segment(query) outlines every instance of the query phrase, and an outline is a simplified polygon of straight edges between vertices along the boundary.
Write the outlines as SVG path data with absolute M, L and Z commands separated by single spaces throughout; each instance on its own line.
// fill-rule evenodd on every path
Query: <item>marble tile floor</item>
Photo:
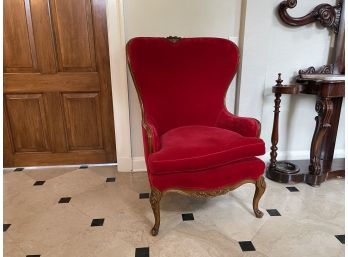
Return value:
M 195 199 L 173 193 L 167 194 L 161 201 L 161 225 L 158 237 L 152 237 L 149 232 L 154 221 L 152 212 L 148 199 L 150 190 L 146 173 L 142 172 L 130 173 L 118 173 L 116 166 L 85 166 L 79 167 L 62 167 L 38 169 L 19 169 L 4 172 L 4 219 L 3 224 L 4 256 L 9 257 L 64 257 L 227 257 L 237 257 L 241 256 L 254 257 L 333 257 L 344 256 L 344 180 L 330 180 L 316 189 L 305 184 L 288 185 L 276 183 L 266 179 L 267 185 L 266 192 L 259 204 L 265 215 L 262 219 L 254 218 L 251 205 L 255 185 L 245 185 L 223 196 L 207 199 Z

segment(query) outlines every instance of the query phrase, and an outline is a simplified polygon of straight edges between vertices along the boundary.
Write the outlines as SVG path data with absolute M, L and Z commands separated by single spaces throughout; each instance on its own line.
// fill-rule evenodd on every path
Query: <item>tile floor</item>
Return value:
M 267 190 L 259 204 L 265 216 L 261 219 L 254 218 L 251 206 L 254 189 L 254 185 L 245 185 L 226 195 L 209 199 L 195 199 L 172 193 L 163 198 L 161 206 L 161 225 L 158 237 L 152 237 L 149 232 L 154 220 L 148 199 L 149 188 L 146 173 L 118 173 L 115 166 L 96 167 L 89 166 L 71 168 L 21 169 L 4 173 L 4 256 L 9 257 L 64 257 L 224 257 L 255 256 L 280 257 L 333 257 L 344 256 L 344 180 L 330 180 L 317 189 L 304 184 L 291 185 L 298 190 L 267 180 Z

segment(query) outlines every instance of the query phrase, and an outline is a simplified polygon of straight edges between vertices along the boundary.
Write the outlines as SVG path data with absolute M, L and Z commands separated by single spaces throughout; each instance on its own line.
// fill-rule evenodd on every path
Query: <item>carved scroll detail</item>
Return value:
M 170 192 L 174 192 L 192 197 L 198 198 L 217 197 L 215 196 L 223 195 L 237 188 L 246 183 L 251 183 L 256 184 L 256 180 L 244 180 L 237 184 L 231 185 L 221 188 L 213 190 L 188 190 L 177 188 L 168 189 L 165 193 Z
M 299 75 L 306 74 L 333 74 L 334 69 L 334 65 L 332 64 L 328 64 L 330 65 L 325 65 L 317 69 L 316 69 L 312 66 L 308 68 L 303 70 L 299 70 Z
M 182 39 L 181 37 L 175 36 L 168 36 L 167 39 L 173 43 L 175 43 Z
M 328 4 L 321 4 L 317 6 L 308 14 L 302 17 L 292 17 L 288 14 L 287 9 L 296 7 L 297 3 L 297 0 L 287 0 L 280 3 L 278 8 L 278 12 L 281 19 L 287 24 L 291 26 L 300 26 L 308 24 L 314 22 L 319 21 L 322 26 L 333 30 L 336 34 L 338 33 L 341 13 L 342 7 L 342 2 L 340 1 L 337 6 L 333 6 Z

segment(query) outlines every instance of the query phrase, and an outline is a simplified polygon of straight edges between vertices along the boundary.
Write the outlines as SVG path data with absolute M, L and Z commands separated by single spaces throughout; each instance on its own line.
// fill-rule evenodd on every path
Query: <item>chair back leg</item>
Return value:
M 262 218 L 263 214 L 263 212 L 259 210 L 258 206 L 260 198 L 261 198 L 264 193 L 266 188 L 266 184 L 263 176 L 260 176 L 255 182 L 255 192 L 253 200 L 253 209 L 256 217 L 258 218 Z
M 160 201 L 162 197 L 162 192 L 155 188 L 151 188 L 150 201 L 151 205 L 154 215 L 155 219 L 155 223 L 151 231 L 152 236 L 156 236 L 157 235 L 159 231 L 160 221 Z

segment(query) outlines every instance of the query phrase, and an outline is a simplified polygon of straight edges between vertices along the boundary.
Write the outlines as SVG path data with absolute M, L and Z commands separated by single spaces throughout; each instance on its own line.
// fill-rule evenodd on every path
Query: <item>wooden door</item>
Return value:
M 4 0 L 4 166 L 30 166 L 64 164 L 96 163 L 115 162 L 116 158 L 111 91 L 105 0 Z

